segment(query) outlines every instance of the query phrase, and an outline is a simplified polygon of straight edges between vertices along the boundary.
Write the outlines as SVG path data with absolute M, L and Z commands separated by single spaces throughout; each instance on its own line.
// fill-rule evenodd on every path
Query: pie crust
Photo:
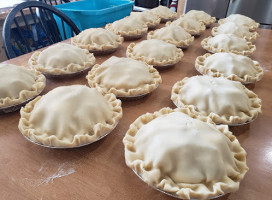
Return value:
M 161 77 L 156 69 L 152 66 L 140 61 L 135 60 L 130 58 L 120 58 L 113 56 L 100 65 L 95 65 L 86 77 L 88 81 L 89 85 L 96 88 L 103 93 L 112 93 L 119 97 L 124 97 L 137 96 L 149 93 L 156 89 L 161 82 L 162 82 Z
M 9 107 L 15 105 L 20 104 L 27 101 L 36 96 L 42 92 L 46 85 L 46 78 L 39 72 L 35 70 L 28 69 L 22 66 L 18 66 L 10 64 L 0 64 L 0 108 Z
M 214 122 L 218 124 L 237 125 L 248 123 L 252 121 L 256 118 L 261 111 L 261 101 L 256 94 L 248 89 L 243 85 L 239 82 L 229 80 L 223 77 L 215 78 L 207 76 L 194 76 L 190 78 L 186 77 L 182 80 L 174 84 L 171 94 L 171 98 L 177 107 L 182 107 L 186 105 L 190 105 L 194 106 L 196 110 L 202 114 L 202 115 L 211 117 Z
M 159 25 L 161 20 L 159 16 L 155 15 L 148 11 L 145 11 L 141 12 L 131 12 L 130 17 L 135 18 L 136 20 L 141 22 L 147 25 L 148 27 L 148 29 L 153 29 L 158 25 Z
M 146 62 L 147 64 L 155 66 L 162 66 L 173 65 L 179 62 L 183 56 L 183 51 L 172 44 L 170 44 L 161 40 L 153 39 L 149 39 L 151 40 L 145 40 L 140 42 L 136 44 L 131 42 L 127 49 L 126 53 L 127 57 Z
M 187 32 L 191 34 L 192 35 L 200 35 L 204 30 L 205 32 L 206 26 L 205 27 L 204 23 L 198 21 L 188 17 L 182 16 L 176 20 L 172 22 L 168 22 L 167 21 L 166 26 L 173 25 L 181 26 Z
M 142 37 L 148 30 L 148 28 L 146 24 L 138 20 L 133 17 L 126 17 L 124 18 L 119 20 L 112 23 L 107 24 L 105 28 L 114 32 L 117 34 L 121 35 L 126 40 L 138 39 Z
M 195 63 L 196 68 L 200 73 L 204 75 L 208 75 L 214 77 L 224 77 L 230 80 L 239 81 L 244 84 L 250 83 L 254 83 L 260 80 L 264 73 L 262 68 L 258 62 L 253 60 L 248 57 L 231 53 L 220 53 L 210 54 L 208 53 L 204 55 L 197 57 Z
M 197 10 L 189 10 L 191 11 L 187 12 L 184 16 L 191 18 L 200 22 L 204 23 L 207 28 L 209 26 L 216 21 L 216 18 L 214 17 L 210 17 L 212 16 L 207 13 L 203 11 Z
M 202 47 L 208 51 L 212 53 L 226 52 L 231 53 L 242 55 L 249 56 L 256 50 L 256 46 L 252 44 L 253 43 L 247 41 L 243 38 L 238 37 L 232 34 L 219 34 L 214 37 L 210 36 L 202 40 L 201 43 Z
M 94 65 L 96 60 L 92 53 L 89 53 L 89 51 L 69 44 L 63 43 L 59 43 L 49 47 L 42 51 L 38 51 L 34 52 L 29 60 L 30 67 L 39 71 L 46 75 L 60 75 L 71 74 L 79 72 L 90 68 Z
M 158 39 L 164 41 L 168 43 L 173 44 L 180 48 L 185 48 L 189 46 L 194 40 L 194 37 L 192 36 L 181 27 L 179 26 L 171 25 L 173 26 L 167 26 L 160 29 L 158 29 L 154 31 L 150 31 L 147 36 L 147 39 Z
M 95 54 L 104 54 L 102 53 L 107 52 L 111 53 L 115 50 L 122 45 L 124 38 L 119 35 L 116 34 L 112 31 L 101 28 L 92 28 L 85 30 L 80 33 L 76 36 L 70 39 L 72 44 L 81 48 L 86 49 Z
M 183 199 L 205 199 L 212 198 L 238 190 L 241 181 L 248 170 L 246 163 L 246 153 L 235 136 L 228 130 L 228 126 L 224 125 L 215 125 L 209 117 L 201 116 L 191 107 L 181 107 L 183 108 L 173 110 L 169 108 L 164 108 L 157 112 L 144 114 L 136 119 L 130 126 L 123 140 L 125 148 L 125 160 L 127 165 L 141 177 L 144 182 L 165 193 Z
M 177 17 L 177 13 L 172 11 L 172 10 L 165 6 L 161 6 L 161 5 L 157 7 L 150 10 L 151 13 L 160 17 L 161 19 L 161 23 L 164 23 L 168 21 L 172 21 Z
M 239 14 L 232 14 L 226 18 L 222 19 L 221 19 L 218 21 L 219 25 L 229 22 L 233 22 L 237 24 L 239 26 L 245 26 L 247 27 L 252 31 L 256 30 L 259 26 L 260 24 L 256 22 L 252 19 L 246 16 Z
M 233 22 L 228 22 L 223 24 L 218 27 L 214 27 L 212 30 L 212 35 L 215 36 L 219 34 L 233 34 L 239 37 L 244 38 L 248 41 L 252 41 L 256 40 L 259 35 L 256 31 L 254 32 L 250 32 L 249 28 L 245 26 L 239 26 Z
M 96 89 L 81 85 L 73 85 L 71 86 L 64 86 L 53 89 L 44 96 L 40 96 L 28 103 L 25 107 L 21 109 L 21 116 L 18 127 L 23 135 L 32 141 L 49 147 L 68 148 L 76 147 L 88 144 L 96 141 L 113 130 L 122 116 L 121 101 L 116 99 L 115 95 L 111 93 L 103 95 L 96 90 Z

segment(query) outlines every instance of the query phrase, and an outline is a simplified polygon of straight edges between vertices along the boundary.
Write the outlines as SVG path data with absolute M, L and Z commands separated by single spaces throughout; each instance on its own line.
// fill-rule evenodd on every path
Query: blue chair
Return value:
M 56 43 L 68 38 L 67 35 L 72 36 L 76 35 L 80 33 L 80 31 L 70 18 L 60 11 L 52 6 L 41 2 L 33 1 L 29 1 L 17 5 L 8 15 L 4 22 L 2 35 L 3 39 L 3 44 L 6 54 L 9 59 L 19 56 Z M 55 18 L 61 19 L 61 26 L 56 24 Z M 36 9 L 37 14 L 32 10 Z

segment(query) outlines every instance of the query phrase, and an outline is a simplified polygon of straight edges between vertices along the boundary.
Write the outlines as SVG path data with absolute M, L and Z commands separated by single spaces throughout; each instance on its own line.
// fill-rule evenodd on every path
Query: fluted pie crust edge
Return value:
M 105 29 L 112 31 L 117 34 L 122 36 L 123 37 L 137 36 L 141 36 L 146 33 L 147 33 L 148 29 L 147 25 L 146 25 L 141 29 L 136 29 L 133 31 L 127 31 L 129 32 L 125 31 L 117 30 L 112 28 L 112 23 L 108 23 L 110 24 L 106 24 Z
M 221 116 L 213 112 L 208 115 L 216 124 L 237 125 L 247 123 L 257 118 L 258 114 L 261 113 L 261 109 L 262 103 L 261 99 L 253 92 L 245 87 L 243 84 L 243 90 L 248 97 L 249 99 L 250 105 L 250 109 L 248 113 L 240 112 L 242 116 L 233 116 L 223 115 Z M 171 99 L 177 107 L 180 107 L 189 106 L 183 102 L 179 93 L 183 86 L 189 78 L 187 77 L 186 77 L 180 81 L 176 82 L 173 87 L 171 93 Z M 200 112 L 195 105 L 190 105 L 193 106 L 196 111 Z
M 254 67 L 257 71 L 258 73 L 254 76 L 247 75 L 247 74 L 243 77 L 239 77 L 238 75 L 234 74 L 232 74 L 228 76 L 224 76 L 224 74 L 220 72 L 216 71 L 213 71 L 209 68 L 205 66 L 204 65 L 205 59 L 212 55 L 213 54 L 207 53 L 205 55 L 199 56 L 196 58 L 195 63 L 195 67 L 200 73 L 204 75 L 208 75 L 214 77 L 224 77 L 230 80 L 237 81 L 238 81 L 244 84 L 250 83 L 254 83 L 260 80 L 261 80 L 262 77 L 264 73 L 262 68 L 259 63 L 260 62 L 254 61 Z
M 208 40 L 212 38 L 212 36 L 210 36 L 206 38 L 201 41 L 201 46 L 206 50 L 212 53 L 217 53 L 222 52 L 233 53 L 235 54 L 248 56 L 252 55 L 255 50 L 256 50 L 256 46 L 251 43 L 253 42 L 247 42 L 247 44 L 249 48 L 249 50 L 238 51 L 234 50 L 228 50 L 215 48 L 212 46 L 208 45 Z
M 249 26 L 250 31 L 254 31 L 259 28 L 260 24 L 256 22 L 255 23 L 255 24 L 251 26 Z M 218 24 L 221 25 L 225 23 L 224 20 L 225 22 L 225 17 L 224 19 L 220 19 L 218 20 Z
M 31 90 L 24 90 L 20 91 L 19 96 L 18 98 L 12 98 L 8 97 L 4 98 L 0 98 L 0 108 L 3 108 L 19 104 L 24 102 L 38 95 L 42 92 L 46 85 L 46 79 L 44 75 L 40 72 L 32 69 L 29 69 L 31 72 L 35 74 L 35 82 L 32 86 Z
M 245 175 L 248 170 L 246 163 L 246 153 L 239 143 L 236 137 L 228 130 L 228 126 L 224 125 L 215 125 L 211 118 L 200 115 L 192 106 L 185 106 L 185 107 L 174 109 L 168 108 L 164 108 L 154 113 L 147 113 L 137 118 L 130 126 L 123 140 L 125 148 L 125 152 L 126 164 L 141 177 L 149 170 L 142 167 L 144 160 L 137 158 L 131 158 L 129 154 L 134 153 L 136 149 L 134 144 L 135 140 L 134 138 L 137 134 L 141 127 L 150 122 L 158 117 L 174 112 L 181 112 L 186 114 L 195 119 L 198 119 L 214 127 L 227 137 L 230 141 L 232 145 L 232 152 L 234 152 L 234 157 L 235 163 L 240 172 L 239 176 L 233 177 L 229 177 L 229 182 L 218 182 L 214 184 L 212 188 L 208 188 L 205 184 L 201 183 L 197 184 L 179 183 L 175 183 L 171 178 L 167 177 L 161 177 L 160 182 L 150 186 L 152 186 L 177 197 L 183 199 L 204 199 L 203 195 L 205 192 L 205 198 L 210 198 L 214 197 L 231 192 L 234 192 L 231 186 L 233 184 L 238 183 L 243 179 Z
M 112 93 L 116 95 L 118 97 L 125 97 L 136 96 L 150 93 L 155 90 L 162 81 L 161 77 L 159 73 L 153 66 L 145 64 L 148 66 L 150 74 L 152 74 L 152 83 L 148 84 L 149 85 L 145 84 L 144 86 L 140 86 L 136 88 L 126 90 L 113 88 L 106 88 L 94 81 L 95 75 L 96 77 L 96 72 L 99 68 L 100 65 L 96 64 L 88 74 L 86 77 L 90 86 L 95 88 L 101 92 L 104 93 Z
M 38 132 L 34 129 L 30 127 L 30 115 L 35 105 L 43 96 L 40 96 L 29 102 L 26 106 L 21 108 L 20 112 L 21 116 L 18 127 L 22 134 L 30 140 L 47 146 L 63 148 L 71 148 L 81 146 L 93 142 L 107 134 L 115 128 L 119 121 L 122 117 L 121 101 L 117 99 L 114 94 L 110 93 L 111 94 L 103 94 L 103 95 L 107 102 L 111 104 L 113 108 L 113 115 L 111 124 L 107 123 L 107 124 L 98 123 L 91 127 L 94 133 L 90 133 L 83 135 L 75 135 L 73 141 L 70 143 L 66 141 L 60 140 L 53 134 L 51 136 L 37 135 Z

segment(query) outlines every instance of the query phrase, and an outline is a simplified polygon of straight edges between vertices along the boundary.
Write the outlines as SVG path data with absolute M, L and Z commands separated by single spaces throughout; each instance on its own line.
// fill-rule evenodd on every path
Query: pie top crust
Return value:
M 92 51 L 96 50 L 98 51 L 102 51 L 117 48 L 121 45 L 122 45 L 124 38 L 119 35 L 116 34 L 112 31 L 101 28 L 91 28 L 86 30 L 85 30 L 80 33 L 76 36 L 72 38 L 71 39 L 71 43 L 81 48 L 86 49 Z
M 187 47 L 194 41 L 194 37 L 192 36 L 181 27 L 179 26 L 171 25 L 173 26 L 168 26 L 158 29 L 154 31 L 150 31 L 147 36 L 148 39 L 157 39 L 162 40 L 168 43 L 176 45 L 178 47 Z
M 249 90 L 243 85 L 239 82 L 229 80 L 223 77 L 215 78 L 207 76 L 194 76 L 190 78 L 186 77 L 183 80 L 179 81 L 173 86 L 171 96 L 172 101 L 176 104 L 177 107 L 181 107 L 185 105 L 190 105 L 194 106 L 196 110 L 200 112 L 202 115 L 211 117 L 214 122 L 218 124 L 237 125 L 250 122 L 256 118 L 261 111 L 261 101 L 255 93 Z
M 118 34 L 125 37 L 126 36 L 131 36 L 142 35 L 148 31 L 148 28 L 146 24 L 140 21 L 133 17 L 126 17 L 124 18 L 119 20 L 112 23 L 107 24 L 105 28 L 114 32 L 117 34 Z
M 173 110 L 169 108 L 164 108 L 157 112 L 144 114 L 135 120 L 130 126 L 123 140 L 125 148 L 125 156 L 126 164 L 133 170 L 148 184 L 182 199 L 205 199 L 232 192 L 238 190 L 241 181 L 248 170 L 246 163 L 246 153 L 239 143 L 236 137 L 228 130 L 228 126 L 224 125 L 215 125 L 210 118 L 199 115 L 192 107 L 181 107 L 183 108 Z
M 32 98 L 41 93 L 44 88 L 46 84 L 46 78 L 39 72 L 35 70 L 31 70 L 26 68 L 22 66 L 18 66 L 10 64 L 0 64 L 0 108 L 11 106 L 22 103 Z
M 196 69 L 201 73 L 207 75 L 215 77 L 224 77 L 230 80 L 239 81 L 245 84 L 247 83 L 251 83 L 259 81 L 262 77 L 264 72 L 262 68 L 258 62 L 253 60 L 248 57 L 231 53 L 220 53 L 210 54 L 208 53 L 204 55 L 196 58 L 195 65 Z
M 25 107 L 21 109 L 21 117 L 19 123 L 19 129 L 21 133 L 33 141 L 48 146 L 67 148 L 81 146 L 95 141 L 110 132 L 116 125 L 122 116 L 121 101 L 116 99 L 115 94 L 107 94 L 103 95 L 96 90 L 96 89 L 81 85 L 75 85 L 71 86 L 64 86 L 53 89 L 44 96 L 40 96 L 28 103 Z
M 204 26 L 208 26 L 210 25 L 216 21 L 216 18 L 203 11 L 197 10 L 191 10 L 185 14 L 185 16 L 193 19 L 203 23 L 206 25 Z
M 183 16 L 172 22 L 167 22 L 165 26 L 174 25 L 180 26 L 185 29 L 185 31 L 191 34 L 192 35 L 198 35 L 206 29 L 206 27 L 203 23 L 188 17 Z
M 250 42 L 246 41 L 246 39 L 238 37 L 232 34 L 219 34 L 214 37 L 208 37 L 202 40 L 201 43 L 202 47 L 208 51 L 212 52 L 213 53 L 223 52 L 227 52 L 236 54 L 249 56 L 250 55 L 256 50 L 256 46 L 254 45 Z
M 226 18 L 222 19 L 221 18 L 218 22 L 220 25 L 228 22 L 233 22 L 239 26 L 244 26 L 248 27 L 251 31 L 254 30 L 256 30 L 259 26 L 260 24 L 256 22 L 252 19 L 246 16 L 239 14 L 232 14 Z
M 134 18 L 138 21 L 140 21 L 148 26 L 148 28 L 153 27 L 159 24 L 161 20 L 159 16 L 155 15 L 148 11 L 145 11 L 141 12 L 131 12 L 130 17 Z
M 82 71 L 91 67 L 94 65 L 96 60 L 92 53 L 89 53 L 89 51 L 70 44 L 60 43 L 49 47 L 42 51 L 43 52 L 37 51 L 33 53 L 29 61 L 29 65 L 33 68 L 43 73 L 48 74 L 68 74 L 77 72 Z
M 156 69 L 146 63 L 129 58 L 120 58 L 113 56 L 100 65 L 95 65 L 92 69 L 88 74 L 86 78 L 91 86 L 96 88 L 104 93 L 112 93 L 119 97 L 119 96 L 123 97 L 136 96 L 149 93 L 156 89 L 161 82 L 161 77 Z
M 170 19 L 170 21 L 176 18 L 177 17 L 177 13 L 172 11 L 172 10 L 165 6 L 161 6 L 161 5 L 157 7 L 150 10 L 151 13 L 160 17 L 161 18 L 161 22 L 169 21 Z
M 239 37 L 245 38 L 248 41 L 252 41 L 256 40 L 259 35 L 256 31 L 254 32 L 250 32 L 249 28 L 245 26 L 239 26 L 233 22 L 228 22 L 216 27 L 215 26 L 212 30 L 212 35 L 215 36 L 219 34 L 233 34 Z
M 170 44 L 161 40 L 153 39 L 149 39 L 151 40 L 145 40 L 140 42 L 136 44 L 131 42 L 127 49 L 126 55 L 130 58 L 143 61 L 150 65 L 157 66 L 173 65 L 180 61 L 183 56 L 183 51 L 172 44 Z

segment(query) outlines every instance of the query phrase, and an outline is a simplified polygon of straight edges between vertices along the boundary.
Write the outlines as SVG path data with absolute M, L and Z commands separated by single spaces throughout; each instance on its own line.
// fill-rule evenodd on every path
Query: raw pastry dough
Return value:
M 248 27 L 251 31 L 256 30 L 259 26 L 260 24 L 256 22 L 252 19 L 246 16 L 239 14 L 232 14 L 226 18 L 222 19 L 221 18 L 218 22 L 220 25 L 228 22 L 233 22 L 239 26 L 244 26 Z
M 89 50 L 91 52 L 96 53 L 103 52 L 111 50 L 116 50 L 118 47 L 122 45 L 124 39 L 119 35 L 116 34 L 112 31 L 101 28 L 91 28 L 81 32 L 81 33 L 71 39 L 71 43 L 81 48 Z
M 153 39 L 149 39 L 151 40 L 145 40 L 140 42 L 136 44 L 132 43 L 128 46 L 126 54 L 127 56 L 134 59 L 143 61 L 150 65 L 158 66 L 173 65 L 179 62 L 183 56 L 184 55 L 182 50 L 176 47 L 175 45 L 167 43 L 161 40 Z
M 57 44 L 49 47 L 42 51 L 43 52 L 37 51 L 33 53 L 29 61 L 29 65 L 33 68 L 45 74 L 61 75 L 74 73 L 85 70 L 93 66 L 96 60 L 92 53 L 89 53 L 89 51 L 69 44 L 61 43 Z
M 254 61 L 248 57 L 231 53 L 219 53 L 211 54 L 207 53 L 207 54 L 197 57 L 195 64 L 196 69 L 202 74 L 209 75 L 215 77 L 219 77 L 223 76 L 230 80 L 239 81 L 245 84 L 259 81 L 263 75 L 263 69 L 257 61 Z
M 194 40 L 194 37 L 193 37 L 181 27 L 179 26 L 171 25 L 173 26 L 167 26 L 160 29 L 158 29 L 154 31 L 150 31 L 148 34 L 147 38 L 150 39 L 157 39 L 162 40 L 171 44 L 173 44 L 177 46 L 177 47 L 184 48 L 188 47 Z
M 21 133 L 33 141 L 47 146 L 67 148 L 81 146 L 93 142 L 113 130 L 116 125 L 122 116 L 121 101 L 116 99 L 114 94 L 101 95 L 96 89 L 81 85 L 74 85 L 72 86 L 64 86 L 53 89 L 45 95 L 41 97 L 41 96 L 28 103 L 25 107 L 21 109 L 21 117 L 19 123 L 19 129 Z
M 46 78 L 39 72 L 34 70 L 30 70 L 22 66 L 18 66 L 10 64 L 0 64 L 0 108 L 2 108 L 22 103 L 36 96 L 41 93 L 45 86 Z
M 123 97 L 136 96 L 146 94 L 151 92 L 156 89 L 161 82 L 161 77 L 156 69 L 146 63 L 129 58 L 120 58 L 113 56 L 100 65 L 95 65 L 89 73 L 87 79 L 90 85 L 100 90 L 104 93 L 112 93 L 119 97 L 119 96 Z
M 192 35 L 200 35 L 206 28 L 204 24 L 203 23 L 193 19 L 192 18 L 183 16 L 172 22 L 168 22 L 167 21 L 166 26 L 173 25 L 181 26 L 183 28 L 189 33 Z
M 233 22 L 228 22 L 216 27 L 215 26 L 212 30 L 212 35 L 215 36 L 219 34 L 233 34 L 239 37 L 244 38 L 248 41 L 252 41 L 256 40 L 259 35 L 256 31 L 254 32 L 250 32 L 249 28 L 245 26 L 240 26 L 236 24 Z
M 153 29 L 159 24 L 161 20 L 159 16 L 153 14 L 149 11 L 144 11 L 142 12 L 131 12 L 130 17 L 135 18 L 136 20 L 141 22 L 147 25 L 148 27 L 148 29 Z
M 256 46 L 254 45 L 250 42 L 248 42 L 243 38 L 238 37 L 232 34 L 219 34 L 214 37 L 209 37 L 202 40 L 201 44 L 204 49 L 213 53 L 224 52 L 234 53 L 236 54 L 249 56 L 250 55 L 256 50 Z
M 179 107 L 186 105 L 190 105 L 195 106 L 196 110 L 200 112 L 202 115 L 211 117 L 215 123 L 220 124 L 236 125 L 246 123 L 251 121 L 255 119 L 261 111 L 261 101 L 255 93 L 249 90 L 243 85 L 239 82 L 229 80 L 223 77 L 215 78 L 207 76 L 194 76 L 190 78 L 187 77 L 180 81 L 175 84 L 172 89 L 171 98 L 175 104 Z
M 246 163 L 246 153 L 239 143 L 235 136 L 229 131 L 227 126 L 223 125 L 217 126 L 212 122 L 210 118 L 201 116 L 190 107 L 182 107 L 184 108 L 173 110 L 169 108 L 164 108 L 159 111 L 152 114 L 148 113 L 141 116 L 132 123 L 123 140 L 125 147 L 125 156 L 126 164 L 138 174 L 147 184 L 183 199 L 205 199 L 232 192 L 238 190 L 240 182 L 243 178 L 248 170 Z
M 161 6 L 161 5 L 157 7 L 150 10 L 151 13 L 160 17 L 161 18 L 161 22 L 171 21 L 173 20 L 177 17 L 177 13 L 172 11 L 172 10 L 165 6 Z
M 197 10 L 189 10 L 191 11 L 187 12 L 184 16 L 188 17 L 203 23 L 206 25 L 204 26 L 209 26 L 216 21 L 216 18 L 203 11 Z

